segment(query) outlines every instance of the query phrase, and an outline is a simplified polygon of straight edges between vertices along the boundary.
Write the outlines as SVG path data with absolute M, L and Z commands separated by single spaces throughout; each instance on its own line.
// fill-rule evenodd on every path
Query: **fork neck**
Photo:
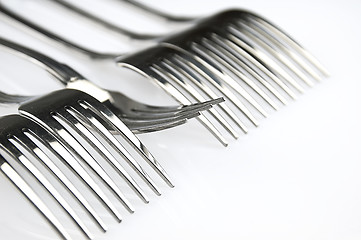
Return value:
M 2 38 L 0 38 L 0 46 L 4 47 L 8 51 L 12 53 L 20 56 L 38 65 L 42 68 L 47 71 L 63 84 L 66 85 L 76 80 L 85 78 L 82 75 L 70 67 L 66 65 L 56 61 L 40 53 L 33 50 L 9 41 Z

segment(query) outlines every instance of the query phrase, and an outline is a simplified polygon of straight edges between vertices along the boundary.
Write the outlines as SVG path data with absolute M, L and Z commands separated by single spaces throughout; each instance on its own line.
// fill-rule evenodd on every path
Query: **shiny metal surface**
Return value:
M 243 132 L 247 132 L 247 123 L 242 123 L 241 116 L 245 116 L 254 127 L 259 125 L 258 113 L 265 117 L 270 114 L 265 110 L 267 105 L 277 111 L 279 102 L 286 105 L 287 101 L 285 94 L 292 99 L 296 98 L 294 91 L 304 93 L 304 83 L 309 86 L 314 86 L 313 81 L 318 81 L 328 75 L 320 63 L 282 30 L 260 16 L 245 10 L 229 10 L 204 18 L 194 19 L 173 17 L 134 1 L 124 1 L 161 17 L 168 21 L 193 21 L 192 26 L 180 32 L 164 36 L 154 36 L 138 34 L 110 23 L 67 2 L 56 0 L 62 6 L 95 22 L 99 25 L 149 45 L 149 40 L 153 39 L 158 45 L 123 57 L 116 53 L 101 53 L 85 48 L 80 45 L 35 24 L 10 10 L 1 3 L 0 11 L 11 18 L 18 21 L 50 38 L 82 52 L 93 58 L 115 58 L 118 66 L 127 67 L 143 75 L 154 82 L 180 103 L 185 104 L 194 101 L 199 101 L 199 95 L 206 93 L 207 97 L 223 97 L 231 104 L 225 103 L 221 111 L 226 111 L 227 119 L 217 112 L 215 119 L 228 132 L 235 138 L 239 135 L 230 125 L 230 120 L 240 127 Z M 227 145 L 227 141 L 209 119 L 201 115 L 198 119 L 223 145 Z M 191 87 L 186 81 L 194 83 L 198 87 Z M 229 109 L 236 108 L 241 113 L 235 113 Z M 216 110 L 212 110 L 213 117 Z M 169 62 L 173 64 L 171 68 Z
M 161 107 L 147 105 L 136 101 L 119 92 L 103 89 L 88 81 L 73 69 L 66 65 L 56 61 L 40 53 L 1 38 L 0 39 L 0 46 L 6 50 L 18 55 L 38 65 L 51 74 L 68 88 L 73 89 L 77 89 L 88 93 L 96 98 L 109 108 L 135 133 L 145 133 L 162 130 L 183 124 L 189 119 L 199 115 L 199 111 L 203 111 L 208 109 L 210 105 L 220 103 L 221 99 L 200 103 L 177 106 Z M 10 95 L 0 91 L 0 103 L 20 103 L 32 98 L 32 96 L 22 96 Z
M 149 186 L 158 195 L 162 194 L 152 179 L 142 167 L 134 155 L 129 152 L 129 147 L 134 149 L 161 177 L 170 187 L 174 186 L 167 173 L 146 147 L 124 123 L 109 109 L 96 99 L 81 91 L 73 89 L 65 89 L 40 97 L 36 97 L 21 104 L 19 108 L 20 115 L 10 115 L 0 118 L 0 145 L 2 149 L 30 173 L 47 191 L 65 211 L 88 239 L 93 239 L 93 235 L 82 219 L 78 215 L 73 208 L 49 179 L 36 166 L 28 157 L 29 156 L 42 164 L 62 185 L 77 201 L 102 231 L 106 231 L 107 227 L 97 212 L 83 195 L 82 190 L 78 190 L 73 184 L 69 177 L 54 161 L 54 157 L 74 174 L 98 199 L 106 207 L 116 220 L 120 222 L 122 218 L 118 210 L 96 181 L 101 180 L 128 211 L 133 214 L 134 208 L 121 191 L 118 185 L 100 163 L 98 159 L 89 150 L 94 150 L 124 179 L 127 184 L 139 197 L 145 203 L 149 203 L 149 198 L 129 173 L 123 167 L 119 157 L 123 158 L 132 168 Z M 70 239 L 65 230 L 40 199 L 5 160 L 1 158 L 1 169 L 34 204 L 44 215 L 64 239 Z M 167 117 L 174 112 L 179 112 L 179 108 L 168 107 L 159 113 Z M 125 139 L 127 144 L 121 142 L 108 130 L 111 128 Z M 209 109 L 212 103 L 198 104 L 195 109 Z M 115 151 L 117 156 L 109 150 L 108 145 Z M 92 172 L 96 178 L 89 175 L 88 170 Z M 33 138 L 40 142 L 42 146 L 35 142 Z M 75 136 L 72 131 L 76 132 L 80 138 Z M 49 156 L 47 151 L 51 152 L 54 156 Z M 91 146 L 84 145 L 83 141 Z

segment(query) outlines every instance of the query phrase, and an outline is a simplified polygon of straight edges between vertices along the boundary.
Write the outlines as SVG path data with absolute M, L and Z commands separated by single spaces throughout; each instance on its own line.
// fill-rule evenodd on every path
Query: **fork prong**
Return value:
M 177 66 L 177 68 L 178 72 L 184 76 L 195 85 L 206 95 L 210 98 L 217 98 L 218 96 L 215 92 L 190 70 L 184 66 L 183 62 L 179 60 L 177 56 L 174 56 L 172 59 L 168 59 L 169 62 L 173 64 L 173 66 Z M 247 133 L 247 128 L 244 124 L 228 106 L 224 103 L 221 103 L 218 105 L 225 114 L 230 117 L 231 120 L 245 133 Z
M 194 55 L 191 57 L 187 54 L 183 54 L 180 56 L 176 56 L 178 60 L 199 74 L 211 84 L 236 106 L 253 124 L 253 125 L 258 126 L 259 124 L 255 117 L 253 115 L 243 103 L 227 88 L 222 84 L 219 80 L 221 73 L 213 68 L 214 67 L 203 61 Z M 224 77 L 225 78 L 229 77 L 226 74 Z M 211 74 L 208 70 L 212 71 Z
M 227 85 L 222 84 L 221 84 L 223 89 L 228 89 L 228 85 L 229 86 L 234 90 L 244 99 L 248 102 L 259 112 L 265 117 L 269 116 L 264 109 L 249 93 L 230 76 L 220 67 L 222 66 L 228 68 L 230 66 L 220 58 L 215 57 L 213 51 L 209 49 L 205 49 L 199 44 L 193 41 L 191 47 L 193 55 L 194 54 L 200 59 L 202 60 L 202 64 L 207 63 L 207 67 L 211 66 L 211 71 L 214 75 L 212 76 L 217 76 L 224 81 Z
M 113 114 L 109 109 L 90 98 L 87 99 L 82 102 L 88 107 L 95 113 L 96 113 L 106 122 L 122 135 L 133 147 L 154 169 L 170 187 L 175 187 L 170 179 L 170 178 L 166 172 L 160 164 L 145 146 L 116 115 Z
M 16 136 L 18 140 L 22 142 L 24 147 L 26 147 L 28 151 L 32 153 L 37 156 L 38 160 L 46 166 L 59 180 L 73 195 L 95 221 L 101 229 L 105 232 L 107 229 L 107 227 L 103 221 L 81 193 L 79 191 L 64 174 L 54 163 L 40 148 L 27 138 L 22 134 L 17 134 Z M 44 144 L 44 138 L 41 138 L 31 130 L 27 129 L 27 133 L 29 134 Z M 28 124 L 27 127 L 31 127 Z
M 24 195 L 41 213 L 53 227 L 61 237 L 65 240 L 70 240 L 72 239 L 63 226 L 46 205 L 31 188 L 24 180 L 8 162 L 0 154 L 0 169 L 4 174 Z
M 193 104 L 182 107 L 184 108 L 179 108 L 179 106 L 177 111 L 172 111 L 166 112 L 164 108 L 162 113 L 152 112 L 142 112 L 138 114 L 140 115 L 124 118 L 127 119 L 136 120 L 145 122 L 149 122 L 150 124 L 154 121 L 161 121 L 165 122 L 167 121 L 169 122 L 174 120 L 175 121 L 181 120 L 182 118 L 186 118 L 187 115 L 193 115 L 197 112 L 208 110 L 208 109 L 212 108 L 212 106 L 224 101 L 225 100 L 220 98 L 218 99 L 214 99 Z
M 298 91 L 298 92 L 303 93 L 304 89 L 282 68 L 280 66 L 264 53 L 262 51 L 258 51 L 248 42 L 234 35 L 230 32 L 228 31 L 225 38 L 222 38 L 230 41 L 225 41 L 225 45 L 226 44 L 234 51 L 239 53 L 239 49 L 241 49 L 245 51 L 251 56 L 254 58 L 271 71 L 280 76 L 281 78 L 282 79 L 286 81 Z
M 211 48 L 207 48 L 204 44 L 199 44 L 195 42 L 194 44 L 196 49 L 202 53 L 200 54 L 205 53 L 209 55 L 212 59 L 214 59 L 220 63 L 226 68 L 243 81 L 259 95 L 273 108 L 278 111 L 278 107 L 272 99 L 259 87 L 250 79 L 240 71 L 230 62 L 226 59 L 224 58 Z M 243 88 L 235 79 L 231 78 L 232 80 L 233 81 L 228 83 L 232 88 L 242 96 L 246 96 L 249 95 Z M 268 114 L 264 112 L 263 108 L 261 108 L 261 113 L 266 115 Z M 260 105 L 255 101 L 254 100 L 256 106 Z
M 245 71 L 258 81 L 266 88 L 280 101 L 285 105 L 287 104 L 287 100 L 273 87 L 270 83 L 259 74 L 255 71 L 247 64 L 245 62 L 238 58 L 233 55 L 220 45 L 219 44 L 215 44 L 211 39 L 204 38 L 203 40 L 203 44 L 208 48 L 214 48 L 214 51 L 218 52 L 219 54 L 223 54 L 224 56 L 228 58 Z
M 129 64 L 124 62 L 118 61 L 118 65 L 126 67 L 137 71 L 148 77 L 148 78 L 152 80 L 167 93 L 175 99 L 182 104 L 191 104 L 191 103 L 181 92 L 162 76 L 155 71 L 150 68 L 146 67 L 144 67 L 141 69 Z M 227 146 L 228 144 L 227 142 L 220 132 L 215 128 L 213 124 L 208 121 L 205 117 L 201 115 L 196 118 L 202 125 L 208 129 L 213 136 L 217 138 L 217 139 L 223 146 Z M 213 99 L 220 98 L 217 96 Z
M 254 14 L 249 14 L 246 18 L 257 24 L 264 29 L 269 32 L 273 34 L 287 43 L 301 55 L 314 65 L 322 74 L 326 77 L 330 75 L 328 71 L 325 68 L 318 60 L 296 41 L 286 33 L 278 27 L 264 19 L 258 16 L 252 15 Z
M 176 126 L 181 124 L 182 123 L 186 122 L 183 120 L 188 120 L 192 118 L 197 117 L 200 115 L 200 111 L 203 111 L 208 110 L 212 108 L 212 104 L 217 104 L 224 101 L 223 99 L 217 99 L 209 101 L 196 105 L 199 107 L 197 108 L 193 108 L 187 111 L 183 111 L 180 115 L 179 113 L 171 117 L 156 119 L 149 120 L 145 121 L 140 119 L 132 119 L 128 120 L 123 118 L 122 120 L 132 131 L 134 133 L 134 129 L 139 132 L 140 132 L 144 129 L 149 128 L 151 132 L 154 127 L 154 130 L 159 129 L 159 130 L 169 128 L 170 125 Z M 172 124 L 177 124 L 175 125 Z
M 165 70 L 159 66 L 154 65 L 162 74 L 166 76 L 170 79 L 175 82 L 196 100 L 200 102 L 207 100 L 194 88 L 189 84 L 187 82 L 183 81 L 182 77 L 176 71 L 175 73 L 176 70 L 181 71 L 181 69 L 168 60 L 164 60 L 163 64 L 162 62 L 163 67 L 168 68 Z M 214 109 L 210 109 L 209 111 L 216 120 L 221 123 L 221 124 L 236 140 L 238 137 L 238 135 L 231 125 Z
M 234 26 L 230 26 L 230 28 L 234 34 L 234 35 L 238 36 L 242 35 L 255 43 L 266 51 L 271 55 L 281 64 L 286 68 L 292 72 L 300 79 L 304 82 L 311 87 L 315 84 L 311 81 L 309 79 L 294 63 L 287 58 L 279 51 L 277 51 L 263 40 L 261 40 L 251 32 L 247 26 L 241 25 L 241 27 L 239 28 L 235 28 Z
M 100 155 L 110 163 L 110 164 L 123 178 L 127 183 L 144 202 L 148 203 L 149 199 L 148 198 L 140 187 L 130 175 L 126 171 L 123 167 L 108 150 L 94 135 L 82 122 L 87 124 L 89 123 L 82 114 L 79 114 L 70 106 L 58 111 L 57 113 L 62 116 L 62 119 L 68 122 L 71 127 L 91 145 L 98 153 Z M 115 187 L 116 194 L 119 199 L 128 211 L 132 213 L 134 210 L 130 203 L 120 191 Z
M 292 48 L 287 46 L 279 39 L 280 38 L 273 35 L 266 31 L 257 24 L 254 23 L 254 21 L 247 21 L 247 19 L 241 19 L 240 23 L 244 26 L 248 27 L 261 38 L 264 40 L 266 40 L 270 43 L 275 46 L 295 62 L 305 71 L 317 81 L 321 81 L 322 80 L 321 76 L 322 74 L 317 73 L 310 65 L 310 64 L 314 66 L 313 63 L 304 58 L 301 57 L 298 53 L 297 49 Z
M 176 114 L 181 114 L 185 112 L 192 111 L 197 108 L 201 105 L 205 105 L 209 104 L 214 105 L 219 103 L 211 102 L 216 100 L 213 99 L 206 102 L 194 103 L 188 105 L 172 106 L 160 106 L 162 107 L 146 105 L 146 109 L 134 109 L 135 112 L 146 113 L 146 114 L 150 113 L 159 114 L 165 114 L 169 115 Z
M 199 73 L 203 77 L 214 86 L 241 110 L 256 127 L 258 124 L 256 120 L 251 113 L 243 104 L 230 90 L 224 83 L 225 82 L 230 86 L 234 86 L 234 79 L 221 69 L 219 66 L 222 66 L 222 64 L 215 64 L 210 61 L 206 58 L 191 49 L 189 49 L 181 51 L 181 56 L 186 60 L 186 64 L 190 66 L 194 70 Z M 268 115 L 261 105 L 260 106 L 256 100 L 243 89 L 237 88 L 238 93 L 247 101 L 259 112 L 265 117 L 269 116 Z
M 197 117 L 197 120 L 213 134 L 224 146 L 228 146 L 228 144 L 224 137 L 223 136 L 219 131 L 203 113 L 199 113 L 201 114 Z M 172 84 L 172 75 L 168 72 L 154 64 L 151 67 L 153 71 L 155 71 L 159 76 L 163 77 Z M 191 101 L 188 96 L 184 95 L 183 95 L 186 100 L 186 101 L 191 102 Z M 177 81 L 179 80 L 174 80 Z M 186 91 L 188 90 L 187 88 Z
M 254 56 L 250 53 L 239 47 L 237 53 L 239 54 L 252 64 L 253 67 L 257 70 L 259 70 L 273 81 L 280 87 L 293 99 L 297 99 L 297 97 L 295 93 L 278 77 L 271 71 L 262 62 L 257 60 L 257 57 Z M 216 46 L 220 46 L 224 51 L 226 53 L 230 56 L 232 56 L 232 58 L 235 62 L 238 58 L 240 62 L 243 59 L 239 59 L 232 48 L 232 45 L 234 45 L 234 43 L 216 34 L 212 34 L 211 38 L 210 40 L 215 43 L 217 43 Z
M 101 136 L 102 136 L 105 141 L 113 147 L 131 166 L 147 183 L 156 194 L 160 196 L 160 191 L 157 187 L 154 182 L 146 172 L 142 168 L 139 164 L 124 147 L 107 129 L 89 110 L 85 109 L 79 105 L 75 105 L 68 109 L 68 111 L 79 118 L 88 125 Z M 121 171 L 121 174 L 125 179 L 129 185 L 139 196 L 145 203 L 149 202 L 148 198 L 143 191 L 130 175 L 124 170 L 117 160 L 113 159 L 114 163 L 111 163 L 118 166 L 118 171 Z
M 32 174 L 34 178 L 38 181 L 69 215 L 74 222 L 81 230 L 87 237 L 89 239 L 93 239 L 93 236 L 89 230 L 80 218 L 69 204 L 56 189 L 49 181 L 22 152 L 21 150 L 16 147 L 16 146 L 9 142 L 5 143 L 3 141 L 2 146 L 7 152 L 13 156 L 13 158 L 20 162 L 27 171 Z M 16 141 L 18 143 L 23 147 L 27 148 L 27 145 L 31 140 L 24 136 L 22 136 L 22 140 L 24 140 L 24 142 L 20 140 L 17 136 L 13 136 L 11 139 Z M 30 155 L 35 158 L 38 159 L 37 155 L 33 151 L 29 151 Z
M 64 128 L 61 134 L 63 139 L 72 138 L 71 142 L 68 142 L 77 152 L 82 158 L 85 162 L 106 184 L 130 213 L 134 213 L 134 209 L 130 203 L 125 197 L 121 191 L 116 184 L 106 172 L 103 168 L 90 154 L 75 138 L 71 137 L 69 132 Z M 102 148 L 101 144 L 83 124 L 67 112 L 62 109 L 58 109 L 56 113 L 56 117 L 59 117 L 62 121 L 66 122 L 69 126 L 84 138 L 88 143 L 92 145 L 97 152 L 102 156 L 105 156 L 105 152 L 101 152 L 101 150 L 107 150 L 104 148 Z M 110 154 L 106 156 L 107 158 Z
M 33 105 L 35 101 L 22 105 L 19 109 L 19 112 L 23 115 L 33 120 L 56 136 L 56 138 L 49 140 L 49 144 L 59 158 L 64 159 L 67 164 L 73 169 L 75 173 L 79 175 L 82 179 L 94 192 L 117 220 L 119 223 L 122 219 L 121 215 L 98 185 L 94 181 L 80 164 L 80 162 L 84 162 L 94 167 L 95 168 L 94 172 L 100 175 L 100 174 L 104 175 L 104 171 L 97 163 L 78 142 L 74 139 L 72 135 L 51 116 L 46 114 L 46 116 L 40 116 L 34 115 L 31 111 Z

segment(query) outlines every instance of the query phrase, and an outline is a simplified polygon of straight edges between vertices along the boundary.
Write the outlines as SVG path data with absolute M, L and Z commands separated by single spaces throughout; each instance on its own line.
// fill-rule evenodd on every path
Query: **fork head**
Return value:
M 99 87 L 87 80 L 80 74 L 72 68 L 38 52 L 7 40 L 0 38 L 0 45 L 13 53 L 20 55 L 30 61 L 35 63 L 50 73 L 67 87 L 80 90 L 89 93 L 110 108 L 118 117 L 122 118 L 124 122 L 133 132 L 140 133 L 157 131 L 162 130 L 183 124 L 189 119 L 198 116 L 200 111 L 207 110 L 213 105 L 219 103 L 221 99 L 186 106 L 184 105 L 178 106 L 164 107 L 147 105 L 136 101 L 119 92 L 106 90 Z M 21 103 L 32 98 L 32 96 L 28 96 L 10 95 L 0 91 L 0 103 Z
M 207 52 L 217 52 L 215 49 L 228 47 L 228 51 L 240 54 L 245 58 L 243 51 L 247 53 L 269 68 L 274 72 L 287 80 L 288 76 L 279 68 L 273 69 L 276 64 L 282 66 L 308 85 L 313 85 L 309 79 L 319 80 L 323 77 L 328 76 L 327 70 L 308 52 L 298 43 L 286 33 L 274 24 L 262 17 L 249 11 L 243 10 L 228 10 L 198 21 L 194 26 L 187 30 L 164 38 L 161 42 L 192 52 L 198 52 L 199 55 L 207 56 Z M 213 50 L 203 42 L 208 41 L 211 45 L 215 45 Z M 205 48 L 196 50 L 195 43 L 200 45 Z M 212 59 L 212 56 L 207 57 Z M 221 66 L 225 64 L 218 64 Z M 270 55 L 271 57 L 265 56 Z
M 169 177 L 160 164 L 149 151 L 120 119 L 105 106 L 94 98 L 78 90 L 64 89 L 30 101 L 23 104 L 19 107 L 19 111 L 22 116 L 17 115 L 7 116 L 0 119 L 0 145 L 11 157 L 17 161 L 35 177 L 65 210 L 88 238 L 92 238 L 92 235 L 87 227 L 53 185 L 33 163 L 29 160 L 28 155 L 44 164 L 49 171 L 64 185 L 85 209 L 102 230 L 106 231 L 106 227 L 96 212 L 87 201 L 80 191 L 75 188 L 69 179 L 57 166 L 53 160 L 46 152 L 44 148 L 54 154 L 58 161 L 71 170 L 95 195 L 117 220 L 121 221 L 121 216 L 116 208 L 93 178 L 87 173 L 90 169 L 109 189 L 130 213 L 134 212 L 134 208 L 122 193 L 114 180 L 93 155 L 88 150 L 93 149 L 102 158 L 124 179 L 129 186 L 146 204 L 149 200 L 141 188 L 127 171 L 121 165 L 127 163 L 150 187 L 158 196 L 161 193 L 153 180 L 146 172 L 138 161 L 139 156 L 134 156 L 127 151 L 132 147 L 145 160 L 149 163 L 168 185 L 173 186 Z M 58 231 L 63 232 L 62 227 L 53 218 L 45 206 L 41 211 L 51 221 Z M 116 138 L 110 133 L 109 128 L 111 128 L 124 138 L 125 143 Z M 118 155 L 112 154 L 111 149 L 115 151 Z M 42 202 L 37 198 L 35 204 Z M 35 142 L 34 138 L 42 144 Z M 164 114 L 169 114 L 168 109 Z M 173 108 L 175 112 L 180 110 Z M 16 145 L 22 145 L 21 149 Z M 119 158 L 123 158 L 123 163 Z
M 229 10 L 198 21 L 192 28 L 162 38 L 159 45 L 124 57 L 117 58 L 117 64 L 134 70 L 154 81 L 174 98 L 183 104 L 191 98 L 200 101 L 202 94 L 212 98 L 222 96 L 232 105 L 243 113 L 255 126 L 259 123 L 251 109 L 265 117 L 268 115 L 263 106 L 269 106 L 276 110 L 278 109 L 277 100 L 282 104 L 287 104 L 287 98 L 296 99 L 295 90 L 302 93 L 305 85 L 312 86 L 314 81 L 320 80 L 328 74 L 319 62 L 294 40 L 273 24 L 261 17 L 248 11 L 240 10 Z M 227 105 L 222 110 L 242 129 L 247 132 L 246 127 Z M 233 132 L 230 127 L 226 127 L 229 132 Z

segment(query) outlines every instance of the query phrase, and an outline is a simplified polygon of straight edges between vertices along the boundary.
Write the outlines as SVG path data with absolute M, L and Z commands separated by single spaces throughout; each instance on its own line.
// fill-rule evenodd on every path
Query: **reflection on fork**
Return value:
M 287 98 L 294 99 L 298 96 L 294 91 L 302 93 L 305 85 L 311 86 L 328 74 L 321 64 L 288 35 L 273 24 L 261 17 L 248 11 L 240 10 L 230 10 L 205 18 L 196 20 L 192 27 L 186 30 L 160 38 L 155 38 L 159 45 L 127 56 L 120 56 L 114 53 L 100 53 L 84 47 L 33 23 L 8 9 L 2 4 L 0 9 L 3 13 L 52 39 L 84 53 L 94 58 L 114 58 L 118 66 L 123 66 L 139 72 L 158 85 L 180 103 L 185 104 L 195 101 L 203 101 L 208 98 L 224 97 L 228 102 L 220 104 L 220 113 L 218 109 L 212 109 L 211 115 L 235 138 L 239 137 L 234 125 L 247 132 L 247 123 L 243 123 L 240 116 L 246 116 L 254 126 L 258 126 L 259 122 L 255 115 L 255 111 L 266 117 L 268 113 L 263 106 L 267 105 L 277 110 L 278 106 L 277 101 L 282 104 L 287 104 Z M 115 27 L 105 21 L 67 3 L 55 1 L 113 31 L 118 31 Z M 226 140 L 215 126 L 208 119 L 201 116 L 199 119 L 222 144 L 227 145 Z M 120 32 L 138 40 L 145 40 L 143 35 L 136 36 L 131 31 L 117 27 Z M 241 114 L 234 113 L 233 108 L 238 109 Z
M 135 149 L 139 156 L 151 165 L 166 182 L 169 186 L 173 185 L 168 175 L 159 163 L 142 143 L 120 119 L 103 104 L 86 93 L 71 89 L 64 89 L 29 101 L 19 106 L 20 115 L 11 115 L 0 118 L 0 146 L 12 159 L 18 162 L 33 175 L 36 179 L 54 198 L 69 215 L 87 237 L 91 239 L 92 235 L 88 228 L 65 199 L 43 174 L 29 159 L 29 155 L 44 165 L 63 185 L 83 207 L 89 215 L 102 230 L 106 231 L 107 227 L 97 213 L 82 194 L 57 165 L 54 160 L 69 168 L 94 194 L 100 201 L 119 222 L 122 218 L 119 212 L 98 184 L 96 180 L 91 177 L 86 169 L 91 170 L 126 208 L 130 213 L 134 213 L 134 208 L 121 191 L 116 183 L 98 160 L 102 158 L 123 178 L 128 185 L 145 203 L 149 202 L 148 197 L 134 179 L 124 168 L 120 160 L 121 157 L 151 188 L 159 196 L 160 190 L 152 179 L 142 167 L 135 156 L 129 152 L 130 148 Z M 1 157 L 1 169 L 11 180 L 35 205 L 46 217 L 65 240 L 70 238 L 48 208 L 16 172 L 9 163 Z M 109 130 L 110 128 L 127 142 L 119 141 Z M 212 107 L 209 102 L 205 108 Z M 95 151 L 97 155 L 93 155 L 90 151 Z M 53 156 L 48 155 L 49 150 Z

